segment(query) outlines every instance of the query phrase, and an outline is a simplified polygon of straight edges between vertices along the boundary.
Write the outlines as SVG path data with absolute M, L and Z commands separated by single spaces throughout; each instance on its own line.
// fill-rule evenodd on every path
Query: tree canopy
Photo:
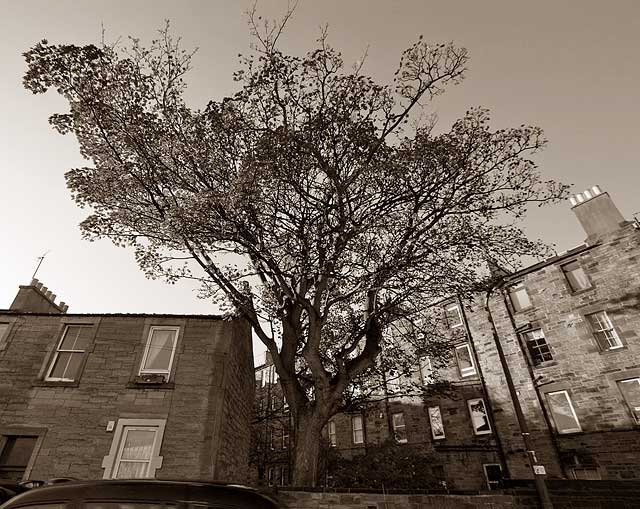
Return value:
M 452 44 L 429 44 L 421 38 L 404 52 L 391 84 L 378 84 L 363 72 L 364 62 L 349 69 L 323 32 L 314 49 L 302 57 L 283 53 L 276 44 L 282 28 L 262 33 L 252 24 L 257 43 L 234 75 L 239 89 L 234 96 L 211 101 L 202 109 L 191 109 L 185 102 L 186 77 L 194 54 L 183 50 L 166 29 L 146 48 L 133 38 L 129 47 L 54 45 L 42 40 L 26 53 L 25 88 L 40 94 L 52 88 L 67 99 L 71 111 L 51 116 L 50 122 L 61 134 L 74 133 L 90 166 L 67 171 L 67 184 L 76 202 L 89 212 L 81 227 L 87 238 L 108 238 L 117 244 L 134 248 L 139 266 L 151 277 L 200 279 L 205 297 L 214 297 L 222 308 L 246 318 L 271 354 L 298 431 L 295 481 L 312 484 L 317 451 L 305 436 L 317 437 L 325 422 L 343 407 L 353 383 L 367 377 L 386 358 L 401 366 L 416 362 L 416 355 L 431 348 L 440 351 L 432 323 L 431 306 L 448 296 L 467 293 L 483 277 L 478 267 L 487 257 L 512 268 L 522 255 L 541 254 L 545 246 L 528 238 L 517 223 L 531 203 L 545 204 L 562 198 L 567 188 L 559 183 L 543 180 L 530 156 L 546 144 L 542 130 L 527 126 L 492 131 L 486 109 L 471 109 L 445 133 L 436 134 L 433 123 L 419 114 L 431 99 L 463 80 L 468 59 L 467 51 Z M 382 333 L 391 328 L 406 332 L 399 348 L 396 335 Z

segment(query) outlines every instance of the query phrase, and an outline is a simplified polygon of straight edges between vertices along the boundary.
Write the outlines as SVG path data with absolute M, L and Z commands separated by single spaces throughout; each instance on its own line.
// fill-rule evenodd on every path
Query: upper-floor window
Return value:
M 484 401 L 481 397 L 475 399 L 471 399 L 467 401 L 469 411 L 474 432 L 475 435 L 491 434 L 491 427 L 487 410 L 486 409 Z
M 147 374 L 153 374 L 164 375 L 168 380 L 173 361 L 178 337 L 179 327 L 169 326 L 151 326 L 139 372 L 140 375 Z
M 3 339 L 9 328 L 10 324 L 11 323 L 0 323 L 0 341 L 1 343 Z
M 460 309 L 457 303 L 452 303 L 447 305 L 446 305 L 444 309 L 448 327 L 452 329 L 459 327 L 463 325 Z
M 287 449 L 289 444 L 289 431 L 287 427 L 285 426 L 282 430 L 282 449 Z
M 328 422 L 328 432 L 329 442 L 331 447 L 335 447 L 337 446 L 337 442 L 336 429 L 335 421 L 332 420 Z
M 518 312 L 531 307 L 532 305 L 529 296 L 525 287 L 522 281 L 516 283 L 508 288 L 508 291 L 511 303 L 515 312 Z
M 611 350 L 623 347 L 623 344 L 605 310 L 593 314 L 585 315 L 591 327 L 596 340 L 601 350 Z
M 626 402 L 631 412 L 633 418 L 636 424 L 640 424 L 640 378 L 630 378 L 632 379 L 622 380 L 618 382 L 618 386 L 623 395 Z
M 546 396 L 557 431 L 562 434 L 582 431 L 578 420 L 567 390 L 553 392 L 547 393 Z
M 553 358 L 542 329 L 537 329 L 529 331 L 523 333 L 533 364 L 537 365 L 545 361 L 549 361 Z
M 466 377 L 474 375 L 476 371 L 470 346 L 468 343 L 466 343 L 455 347 L 455 352 L 459 370 L 461 377 Z
M 46 374 L 45 379 L 49 381 L 58 381 L 71 382 L 79 379 L 81 369 L 86 351 L 91 339 L 92 329 L 92 325 L 66 325 L 62 336 L 58 344 Z
M 277 373 L 274 365 L 269 365 L 261 370 L 259 378 L 261 382 L 261 386 L 264 387 L 268 384 L 275 384 L 278 379 Z
M 407 437 L 405 421 L 403 411 L 398 413 L 392 413 L 392 423 L 394 435 L 394 439 L 399 443 L 407 443 Z
M 439 406 L 428 407 L 428 414 L 430 422 L 432 435 L 433 439 L 436 440 L 445 439 L 445 432 L 442 418 L 441 411 Z
M 363 419 L 361 415 L 356 415 L 351 417 L 352 429 L 352 436 L 354 444 L 360 444 L 364 443 L 364 436 Z
M 585 272 L 577 260 L 575 260 L 561 266 L 562 271 L 572 291 L 574 292 L 590 288 L 591 284 Z
M 424 356 L 419 358 L 419 371 L 421 383 L 424 385 L 427 385 L 433 383 L 433 370 L 430 358 L 428 356 Z

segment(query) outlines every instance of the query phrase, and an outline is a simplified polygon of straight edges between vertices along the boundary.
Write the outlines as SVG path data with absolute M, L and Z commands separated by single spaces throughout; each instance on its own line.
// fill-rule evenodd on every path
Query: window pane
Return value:
M 580 431 L 581 429 L 573 410 L 569 397 L 566 391 L 562 391 L 554 393 L 547 393 L 547 399 L 549 403 L 554 421 L 559 432 L 563 433 L 575 431 Z
M 88 347 L 90 336 L 91 326 L 81 325 L 68 325 L 65 330 L 64 336 L 58 350 L 77 350 L 84 351 Z
M 431 425 L 432 435 L 434 439 L 440 439 L 445 437 L 445 433 L 442 419 L 441 415 L 440 406 L 434 407 L 428 407 L 428 413 Z
M 148 462 L 130 462 L 126 461 L 124 462 L 120 462 L 118 466 L 118 470 L 114 478 L 122 479 L 135 478 L 146 478 Z
M 427 385 L 431 383 L 433 379 L 433 372 L 430 359 L 429 357 L 421 357 L 419 361 L 419 368 L 421 379 L 422 384 Z
M 491 432 L 491 428 L 483 399 L 473 399 L 468 401 L 468 406 L 472 422 L 474 433 L 478 435 L 490 433 Z
M 153 445 L 156 431 L 150 430 L 127 429 L 126 432 L 125 442 L 122 449 L 121 458 L 123 460 L 148 460 L 151 458 Z
M 512 286 L 509 290 L 510 299 L 514 308 L 515 312 L 531 307 L 531 303 L 526 289 L 522 283 L 517 284 Z
M 406 428 L 403 413 L 396 413 L 392 415 L 392 422 L 394 431 L 394 435 L 395 440 L 402 443 L 407 442 Z
M 28 464 L 37 440 L 37 437 L 33 436 L 7 436 L 6 439 L 5 445 L 0 456 L 0 466 L 19 466 L 26 467 Z
M 461 375 L 464 376 L 468 376 L 474 374 L 475 370 L 471 355 L 470 347 L 467 344 L 456 347 L 456 355 Z
M 154 330 L 152 334 L 144 367 L 145 370 L 163 371 L 168 371 L 173 351 L 175 334 L 174 330 Z
M 548 345 L 547 345 L 545 337 L 541 329 L 538 329 L 526 332 L 523 335 L 527 343 L 534 366 L 545 361 L 552 360 L 552 355 Z
M 625 380 L 618 383 L 620 389 L 632 413 L 632 415 L 636 423 L 640 424 L 640 378 L 634 378 L 636 379 Z
M 590 283 L 584 271 L 577 261 L 574 261 L 562 266 L 562 269 L 572 290 L 575 291 L 590 288 Z
M 586 316 L 592 328 L 594 335 L 599 346 L 603 350 L 608 350 L 623 347 L 622 343 L 615 330 L 611 321 L 606 312 L 603 311 Z
M 451 304 L 445 307 L 445 312 L 448 325 L 451 329 L 462 325 L 462 320 L 459 308 L 457 304 Z
M 62 352 L 58 353 L 54 362 L 54 365 L 48 378 L 54 379 L 75 380 L 78 376 L 83 356 L 83 353 L 75 353 Z

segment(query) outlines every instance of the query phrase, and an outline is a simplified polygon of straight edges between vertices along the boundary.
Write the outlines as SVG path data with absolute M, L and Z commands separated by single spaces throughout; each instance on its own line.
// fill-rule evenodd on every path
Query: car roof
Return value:
M 252 488 L 225 483 L 190 481 L 176 481 L 145 479 L 129 480 L 70 481 L 36 488 L 14 497 L 0 507 L 4 509 L 8 509 L 31 505 L 40 505 L 48 502 L 53 503 L 76 499 L 88 500 L 142 502 L 185 502 L 202 504 L 217 503 L 224 507 L 275 509 L 281 507 L 276 501 Z

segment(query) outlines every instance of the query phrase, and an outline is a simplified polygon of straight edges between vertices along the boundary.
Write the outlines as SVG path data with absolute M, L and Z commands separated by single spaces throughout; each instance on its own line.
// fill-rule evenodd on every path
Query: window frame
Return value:
M 442 440 L 446 438 L 446 433 L 443 419 L 441 409 L 439 405 L 435 405 L 427 408 L 428 417 L 431 429 L 431 433 L 434 440 Z M 436 435 L 434 425 L 434 417 L 431 409 L 437 409 L 437 412 L 440 422 L 442 433 L 441 435 Z
M 82 376 L 88 353 L 92 348 L 95 331 L 95 324 L 86 322 L 66 322 L 62 324 L 62 330 L 49 357 L 46 361 L 46 370 L 42 381 L 50 383 L 71 384 L 78 383 Z M 77 354 L 81 356 L 75 379 L 65 378 L 51 377 L 51 374 L 61 352 L 68 353 Z M 65 339 L 70 327 L 81 327 L 87 329 L 89 335 L 86 349 L 82 350 L 61 350 L 60 347 Z
M 328 432 L 329 443 L 330 447 L 337 447 L 337 443 L 336 424 L 334 420 L 329 420 L 327 424 L 327 434 Z
M 473 429 L 474 435 L 479 436 L 485 435 L 489 435 L 493 433 L 493 431 L 489 414 L 484 398 L 472 398 L 467 400 L 467 406 L 469 414 L 471 424 Z M 476 427 L 473 416 L 473 411 L 470 405 L 478 403 L 478 402 L 482 402 L 482 407 L 484 410 L 484 416 L 486 416 L 486 423 L 489 429 L 487 430 L 479 430 L 479 427 Z
M 470 343 L 468 341 L 454 347 L 455 355 L 459 373 L 461 378 L 466 378 L 477 375 L 477 370 L 473 354 Z M 468 352 L 471 366 L 463 369 L 460 364 L 460 358 L 458 355 L 458 350 L 462 348 L 466 348 Z
M 558 434 L 569 434 L 582 432 L 581 425 L 576 413 L 568 390 L 557 390 L 553 391 L 545 392 L 545 400 L 547 404 L 552 421 L 554 425 L 555 429 Z M 573 417 L 578 427 L 576 428 L 569 428 L 561 430 L 556 420 L 555 415 L 554 408 L 549 398 L 554 395 L 563 393 L 568 403 Z
M 462 313 L 459 304 L 456 302 L 451 302 L 443 307 L 445 318 L 447 325 L 448 329 L 456 329 L 464 325 L 464 320 L 463 322 Z M 452 324 L 450 317 L 450 313 L 454 308 L 456 313 L 457 313 L 458 323 Z
M 553 360 L 553 355 L 549 344 L 546 339 L 547 339 L 542 327 L 535 328 L 531 328 L 520 333 L 522 338 L 525 343 L 533 366 L 538 366 L 542 364 Z M 541 338 L 544 342 L 544 347 L 546 347 L 546 352 L 540 353 L 542 349 L 538 344 L 532 346 L 532 342 L 539 342 Z M 529 337 L 537 332 L 541 333 L 542 338 Z M 536 348 L 540 355 L 534 354 L 534 348 Z M 544 355 L 548 355 L 550 358 L 546 359 Z
M 616 384 L 630 413 L 632 421 L 635 425 L 640 425 L 640 406 L 634 408 L 631 403 L 627 398 L 625 394 L 622 389 L 622 384 L 625 383 L 636 382 L 640 388 L 640 376 L 636 377 L 632 377 L 624 379 L 617 380 Z
M 2 315 L 0 318 L 0 325 L 5 325 L 7 326 L 5 330 L 0 332 L 0 352 L 6 349 L 8 345 L 8 341 L 12 331 L 13 326 L 16 320 L 16 317 Z
M 181 330 L 181 326 L 165 325 L 150 325 L 148 332 L 143 355 L 139 364 L 138 376 L 151 375 L 166 375 L 165 381 L 168 382 L 171 375 L 180 334 Z M 144 366 L 147 361 L 153 335 L 155 330 L 169 330 L 174 332 L 173 345 L 171 354 L 168 366 L 166 370 L 150 369 L 145 369 Z
M 516 282 L 512 283 L 507 286 L 507 291 L 509 298 L 510 303 L 514 313 L 519 313 L 533 308 L 533 304 L 532 302 L 526 286 L 524 284 L 524 279 Z M 513 295 L 517 293 L 517 289 L 521 288 L 523 290 L 530 305 L 523 307 L 518 306 L 520 305 L 516 305 Z
M 364 424 L 364 420 L 362 415 L 352 415 L 351 418 L 352 440 L 353 445 L 361 445 L 365 443 Z M 357 441 L 356 436 L 357 431 L 361 433 L 361 440 Z M 360 422 L 360 428 L 355 428 L 355 424 L 356 420 Z
M 498 463 L 483 463 L 483 470 L 487 486 L 490 491 L 493 491 L 501 488 L 503 476 L 502 465 Z M 487 467 L 498 467 L 500 474 L 500 479 L 496 481 L 490 481 Z
M 614 324 L 613 323 L 606 310 L 601 310 L 590 313 L 586 313 L 584 316 L 591 332 L 593 338 L 598 348 L 602 352 L 606 352 L 615 351 L 627 347 L 622 338 L 618 333 Z M 603 334 L 608 343 L 607 332 L 612 332 L 614 337 L 618 344 L 615 346 L 611 346 L 604 348 L 598 337 L 599 333 Z M 597 330 L 591 318 L 603 314 L 610 328 L 598 329 Z M 600 323 L 600 319 L 596 319 L 598 323 Z
M 7 437 L 19 436 L 24 437 L 36 437 L 36 442 L 32 451 L 21 480 L 28 480 L 31 476 L 31 474 L 48 430 L 46 428 L 23 426 L 9 426 L 0 428 L 0 453 L 2 452 L 7 442 Z
M 391 420 L 393 432 L 393 436 L 394 440 L 398 443 L 408 443 L 408 438 L 406 422 L 404 412 L 400 411 L 401 412 L 393 412 L 391 415 Z M 401 416 L 402 424 L 396 424 L 395 416 Z M 398 438 L 399 432 L 399 428 L 404 435 L 404 438 Z
M 103 458 L 102 465 L 103 471 L 103 479 L 117 479 L 114 476 L 121 461 L 121 454 L 124 446 L 126 435 L 125 430 L 129 431 L 130 428 L 154 429 L 155 433 L 151 456 L 147 469 L 147 476 L 143 479 L 151 479 L 155 478 L 156 471 L 161 468 L 163 461 L 163 456 L 160 455 L 166 424 L 166 419 L 118 419 L 114 433 L 109 454 Z
M 577 258 L 572 260 L 566 261 L 559 266 L 571 294 L 579 293 L 594 288 L 591 280 L 581 264 Z M 584 278 L 587 282 L 588 286 L 581 288 L 574 288 L 568 275 L 575 270 L 580 270 L 584 276 Z M 571 265 L 576 264 L 578 269 L 567 270 L 567 266 Z
M 431 358 L 428 356 L 421 356 L 418 360 L 418 370 L 420 378 L 421 384 L 424 386 L 426 386 L 434 383 L 434 371 L 433 366 L 431 362 Z M 427 370 L 429 375 L 425 375 L 425 371 L 424 366 L 428 366 Z
M 282 447 L 283 451 L 288 449 L 289 441 L 289 432 L 288 428 L 285 424 L 282 429 Z

